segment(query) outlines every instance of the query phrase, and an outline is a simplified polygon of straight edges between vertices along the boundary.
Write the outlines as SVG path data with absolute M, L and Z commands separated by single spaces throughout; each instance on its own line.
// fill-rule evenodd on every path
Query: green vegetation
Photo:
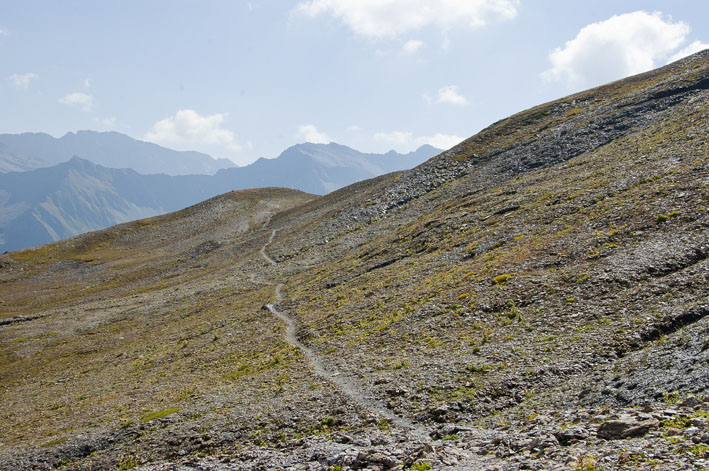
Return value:
M 704 458 L 708 456 L 709 456 L 709 446 L 705 444 L 697 444 L 697 445 L 690 447 L 687 451 L 691 454 L 699 458 Z
M 131 456 L 132 457 L 126 457 L 122 458 L 119 464 L 117 469 L 120 471 L 125 471 L 133 469 L 139 466 L 139 464 L 140 464 L 136 458 Z
M 330 416 L 325 416 L 321 421 L 321 425 L 328 427 L 332 427 L 335 423 L 336 422 L 335 418 Z
M 671 218 L 676 217 L 680 215 L 680 211 L 673 211 L 667 214 L 661 214 L 657 216 L 656 221 L 658 223 L 663 223 L 667 221 Z
M 142 416 L 141 417 L 141 421 L 146 422 L 162 418 L 174 413 L 180 410 L 180 408 L 169 408 L 171 409 L 160 410 L 148 413 Z
M 661 426 L 664 428 L 668 428 L 681 429 L 686 427 L 690 419 L 686 417 L 678 417 L 674 419 L 665 420 L 661 421 Z
M 603 471 L 604 468 L 598 465 L 596 459 L 591 457 L 581 456 L 573 465 L 573 471 Z
M 674 391 L 670 392 L 664 392 L 663 395 L 664 400 L 666 403 L 671 405 L 678 404 L 682 399 L 680 395 L 677 391 Z
M 479 373 L 483 374 L 493 369 L 492 366 L 484 364 L 480 364 L 476 365 L 470 365 L 466 366 L 466 370 L 472 373 Z
M 411 364 L 404 360 L 401 360 L 391 365 L 391 369 L 396 370 L 407 368 L 411 366 Z
M 381 431 L 385 432 L 389 432 L 391 429 L 391 424 L 389 421 L 385 420 L 381 420 L 377 422 L 377 428 Z
M 511 301 L 507 303 L 508 310 L 505 316 L 510 320 L 516 320 L 520 323 L 524 323 L 524 318 L 521 312 L 518 308 L 515 302 Z
M 497 276 L 493 278 L 493 283 L 496 284 L 503 284 L 507 282 L 512 276 L 511 274 L 503 274 Z
M 67 438 L 66 437 L 62 437 L 50 441 L 45 443 L 40 446 L 43 448 L 48 448 L 63 444 L 67 442 Z
M 431 470 L 433 469 L 432 465 L 428 462 L 423 461 L 421 462 L 412 463 L 411 470 L 416 471 L 426 471 Z

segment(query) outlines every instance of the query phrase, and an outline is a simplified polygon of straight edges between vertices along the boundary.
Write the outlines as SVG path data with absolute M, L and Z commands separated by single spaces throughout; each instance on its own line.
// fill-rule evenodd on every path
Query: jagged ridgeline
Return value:
M 441 151 L 426 144 L 408 155 L 391 151 L 386 154 L 365 154 L 338 144 L 299 144 L 291 147 L 272 160 L 262 158 L 247 166 L 221 169 L 213 175 L 199 174 L 190 175 L 140 174 L 131 169 L 108 168 L 79 157 L 55 165 L 51 164 L 75 151 L 82 151 L 81 156 L 115 166 L 133 165 L 136 160 L 120 161 L 120 155 L 129 155 L 142 162 L 155 161 L 159 168 L 167 168 L 170 159 L 185 165 L 174 167 L 182 171 L 203 168 L 205 174 L 210 167 L 191 167 L 197 157 L 217 165 L 223 163 L 203 154 L 174 151 L 114 133 L 81 132 L 56 139 L 40 134 L 0 135 L 0 252 L 19 250 L 106 228 L 117 224 L 176 211 L 232 190 L 274 186 L 284 186 L 315 194 L 325 194 L 355 182 L 399 170 L 410 169 Z M 23 172 L 2 173 L 9 147 L 18 153 L 17 160 L 27 162 L 27 155 L 45 156 L 46 160 L 36 169 Z M 135 166 L 143 170 L 154 168 Z
M 138 221 L 1 257 L 0 372 L 0 462 L 5 469 L 486 469 L 701 469 L 709 449 L 707 399 L 709 248 L 709 52 L 705 51 L 665 67 L 530 109 L 501 121 L 412 170 L 361 182 L 322 197 L 277 187 L 229 193 L 173 214 Z

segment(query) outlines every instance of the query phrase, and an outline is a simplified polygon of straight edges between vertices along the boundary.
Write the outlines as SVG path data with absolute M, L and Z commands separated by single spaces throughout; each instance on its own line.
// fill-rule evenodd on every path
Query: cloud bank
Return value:
M 699 50 L 707 45 L 697 41 L 681 51 L 675 52 L 687 40 L 690 30 L 688 25 L 680 21 L 675 22 L 659 13 L 650 13 L 641 11 L 612 16 L 607 20 L 587 25 L 580 30 L 575 38 L 568 41 L 561 47 L 557 48 L 548 55 L 551 67 L 540 75 L 546 82 L 561 82 L 571 89 L 582 89 L 650 70 L 665 62 L 668 58 L 672 60 Z
M 93 108 L 93 97 L 87 94 L 79 92 L 74 92 L 66 95 L 57 101 L 62 104 L 79 107 L 88 112 Z
M 202 115 L 191 109 L 178 110 L 175 115 L 161 120 L 155 123 L 150 131 L 145 134 L 144 139 L 159 144 L 184 150 L 214 148 L 222 149 L 232 152 L 242 151 L 242 146 L 238 144 L 234 133 L 222 127 L 223 123 L 229 115 L 225 113 L 219 113 L 211 115 Z
M 425 44 L 419 40 L 409 40 L 403 45 L 402 50 L 402 54 L 407 55 L 413 55 L 417 53 L 421 48 Z
M 317 129 L 317 127 L 311 124 L 305 124 L 299 126 L 297 131 L 295 137 L 304 141 L 305 142 L 320 144 L 326 144 L 332 142 L 332 139 L 326 134 Z
M 467 98 L 460 94 L 457 86 L 453 85 L 449 85 L 439 89 L 435 98 L 432 98 L 428 93 L 424 93 L 423 96 L 424 100 L 429 103 L 446 104 L 450 104 L 460 106 L 465 106 L 469 104 Z
M 38 74 L 32 73 L 27 73 L 23 74 L 13 74 L 8 78 L 10 82 L 14 87 L 18 88 L 27 89 L 31 81 L 38 78 Z
M 374 140 L 378 142 L 384 143 L 390 146 L 400 153 L 412 151 L 423 145 L 428 144 L 440 149 L 449 149 L 465 139 L 459 136 L 437 133 L 431 136 L 414 136 L 413 132 L 403 131 L 395 131 L 386 133 L 382 132 L 374 134 Z
M 309 0 L 300 2 L 296 7 L 295 11 L 310 17 L 316 17 L 322 15 L 329 15 L 343 23 L 359 36 L 376 39 L 394 39 L 406 33 L 428 27 L 434 27 L 444 32 L 458 28 L 476 29 L 496 20 L 508 20 L 516 17 L 519 0 Z
M 709 48 L 709 43 L 704 43 L 700 41 L 695 41 L 690 44 L 673 55 L 672 55 L 668 61 L 668 63 L 676 61 L 693 54 L 704 50 Z

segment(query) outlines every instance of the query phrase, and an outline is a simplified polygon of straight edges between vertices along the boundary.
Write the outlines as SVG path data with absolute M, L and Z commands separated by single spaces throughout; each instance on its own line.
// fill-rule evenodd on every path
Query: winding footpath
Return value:
M 313 349 L 299 340 L 296 320 L 286 312 L 279 310 L 278 303 L 284 300 L 282 283 L 277 284 L 262 280 L 252 273 L 250 278 L 252 282 L 275 286 L 275 303 L 265 305 L 269 312 L 286 324 L 284 338 L 288 343 L 302 352 L 314 374 L 323 380 L 332 384 L 353 403 L 370 413 L 385 419 L 407 437 L 409 444 L 416 447 L 414 453 L 420 454 L 425 449 L 428 457 L 437 457 L 446 469 L 454 469 L 458 471 L 478 471 L 489 468 L 489 463 L 452 444 L 431 438 L 430 430 L 423 425 L 413 423 L 407 418 L 398 415 L 384 404 L 375 394 L 368 390 L 357 380 L 327 367 L 325 359 Z M 273 229 L 266 243 L 260 248 L 260 256 L 272 267 L 277 267 L 278 263 L 266 251 L 278 232 Z M 263 226 L 268 226 L 269 220 Z
M 422 439 L 426 439 L 428 435 L 427 430 L 396 414 L 388 408 L 371 393 L 340 373 L 334 373 L 325 366 L 321 358 L 313 349 L 301 342 L 298 338 L 296 321 L 288 314 L 279 310 L 275 304 L 267 304 L 267 309 L 286 324 L 285 340 L 290 344 L 302 352 L 316 375 L 321 378 L 336 385 L 350 400 L 367 410 L 383 417 L 393 424 Z M 267 247 L 272 243 L 277 231 L 274 229 L 265 245 L 261 248 L 260 253 L 265 260 L 272 266 L 278 265 L 266 252 Z M 277 284 L 275 289 L 276 302 L 283 301 L 282 289 L 284 284 Z

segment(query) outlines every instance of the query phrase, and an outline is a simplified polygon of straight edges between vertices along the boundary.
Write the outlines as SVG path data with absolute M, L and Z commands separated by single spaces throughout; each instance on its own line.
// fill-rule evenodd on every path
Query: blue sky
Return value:
M 43 132 L 56 136 L 83 129 L 115 131 L 177 149 L 195 149 L 245 165 L 261 156 L 274 157 L 291 144 L 307 141 L 342 143 L 363 151 L 412 150 L 426 142 L 444 148 L 515 112 L 599 84 L 663 65 L 674 58 L 709 47 L 709 2 L 704 1 L 530 0 L 227 0 L 0 1 L 0 133 Z

